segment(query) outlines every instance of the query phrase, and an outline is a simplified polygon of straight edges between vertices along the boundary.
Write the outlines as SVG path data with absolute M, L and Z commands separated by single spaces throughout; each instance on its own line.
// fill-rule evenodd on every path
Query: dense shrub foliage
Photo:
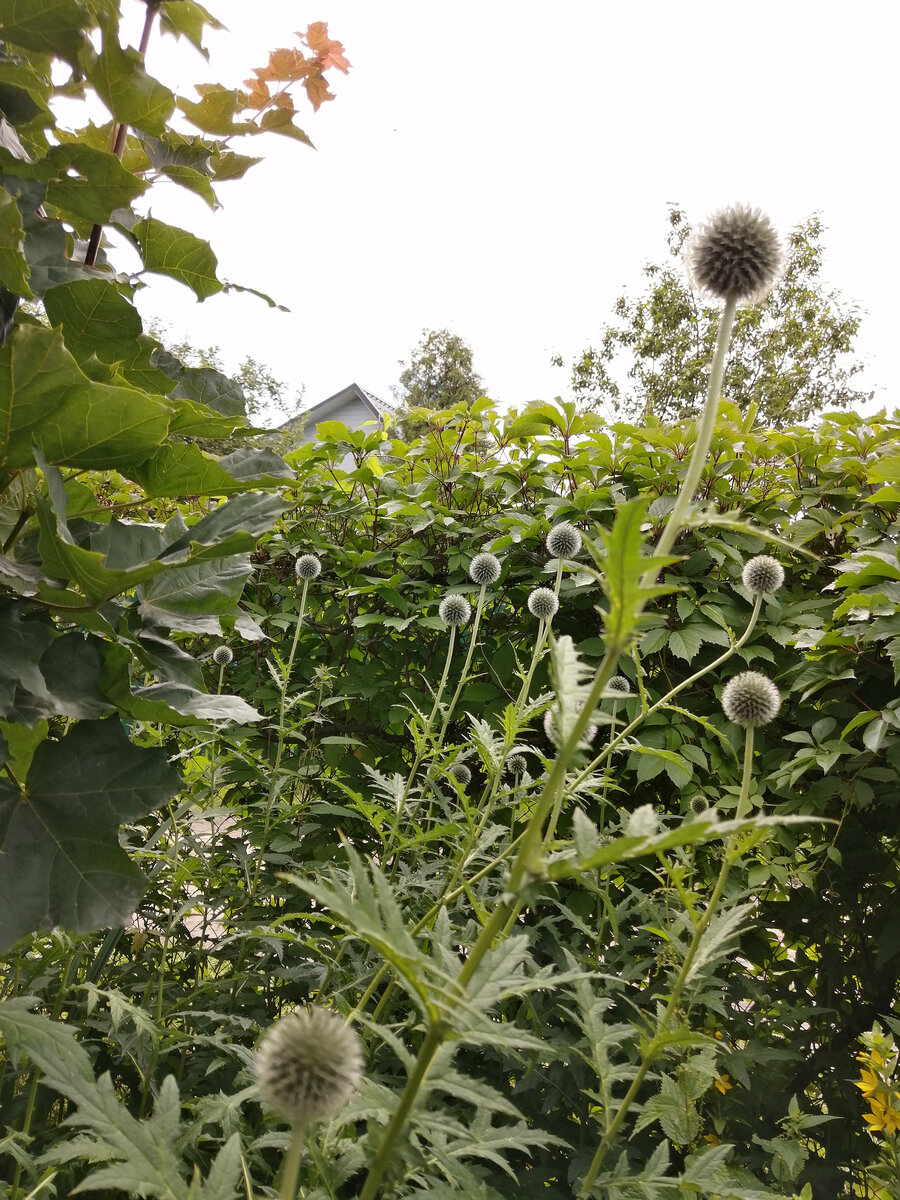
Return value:
M 247 432 L 239 389 L 213 368 L 185 366 L 141 329 L 130 278 L 114 274 L 99 232 L 110 221 L 133 241 L 145 264 L 209 294 L 223 287 L 206 244 L 129 209 L 159 171 L 201 193 L 249 166 L 227 147 L 230 136 L 268 129 L 301 139 L 278 82 L 302 82 L 321 103 L 324 68 L 347 62 L 322 25 L 308 27 L 309 58 L 280 50 L 248 94 L 213 88 L 179 109 L 205 136 L 189 138 L 166 125 L 176 101 L 118 41 L 117 4 L 0 1 L 3 22 L 0 412 L 0 1195 L 10 1200 L 84 1192 L 181 1200 L 304 1195 L 309 1200 L 466 1196 L 631 1197 L 897 1196 L 898 737 L 900 424 L 829 414 L 813 429 L 765 430 L 715 393 L 699 423 L 614 426 L 562 404 L 499 415 L 485 399 L 436 412 L 415 441 L 329 423 L 285 461 L 255 445 L 215 458 L 201 447 Z M 57 129 L 49 105 L 60 88 L 95 91 L 115 120 L 103 133 Z M 171 0 L 146 12 L 197 43 L 207 16 L 192 0 Z

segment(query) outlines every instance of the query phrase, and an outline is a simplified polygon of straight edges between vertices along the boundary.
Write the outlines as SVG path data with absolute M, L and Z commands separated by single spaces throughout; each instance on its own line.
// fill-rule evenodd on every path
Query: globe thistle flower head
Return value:
M 464 624 L 469 618 L 471 614 L 471 607 L 466 598 L 458 594 L 451 594 L 444 597 L 439 606 L 439 617 L 449 626 L 457 627 Z
M 779 238 L 769 219 L 757 209 L 737 204 L 714 215 L 692 238 L 688 250 L 689 268 L 694 281 L 704 291 L 719 298 L 752 301 L 762 298 L 769 290 L 779 272 L 782 254 Z
M 575 558 L 579 553 L 582 546 L 582 538 L 580 533 L 570 522 L 562 522 L 551 529 L 548 534 L 545 543 L 548 553 L 555 558 Z
M 233 661 L 233 653 L 230 648 L 224 645 L 220 645 L 213 650 L 212 659 L 215 664 L 221 666 L 227 666 Z
M 748 671 L 735 676 L 726 684 L 722 694 L 722 708 L 728 720 L 744 727 L 759 727 L 770 723 L 779 711 L 781 699 L 778 689 L 767 677 L 758 672 Z
M 308 581 L 316 578 L 321 573 L 322 565 L 320 560 L 317 556 L 310 554 L 304 554 L 297 559 L 295 563 L 295 573 L 297 578 Z
M 617 675 L 610 678 L 606 685 L 606 692 L 614 693 L 625 696 L 631 694 L 631 688 L 629 680 L 625 676 Z
M 547 737 L 558 749 L 574 724 L 574 715 L 568 714 L 560 731 L 560 717 L 558 705 L 554 703 L 546 712 L 544 716 L 544 730 Z M 590 724 L 586 727 L 579 743 L 579 747 L 585 749 L 590 746 L 597 734 L 598 730 L 596 724 Z
M 473 582 L 483 586 L 495 583 L 500 575 L 501 567 L 499 559 L 493 554 L 486 552 L 481 552 L 472 559 L 469 568 L 469 575 Z
M 709 803 L 703 796 L 698 794 L 692 797 L 689 803 L 690 812 L 696 816 L 700 816 L 709 810 Z
M 471 770 L 463 762 L 456 762 L 449 769 L 449 773 L 456 781 L 461 786 L 465 788 L 472 780 Z
M 549 620 L 555 615 L 559 607 L 559 602 L 557 596 L 550 588 L 540 587 L 531 592 L 527 601 L 528 610 L 534 616 L 543 620 Z
M 505 771 L 512 776 L 517 777 L 524 773 L 527 766 L 527 762 L 524 755 L 516 753 L 511 755 L 506 759 L 505 766 Z
M 780 563 L 772 557 L 767 555 L 758 555 L 747 562 L 742 573 L 742 583 L 746 589 L 755 594 L 775 593 L 784 583 L 785 573 Z
M 289 1122 L 303 1124 L 332 1116 L 345 1108 L 360 1084 L 363 1071 L 363 1057 L 358 1035 L 337 1012 L 320 1007 L 310 1007 L 295 1012 L 278 1020 L 266 1031 L 256 1051 L 253 1066 L 253 1074 L 264 1104 Z

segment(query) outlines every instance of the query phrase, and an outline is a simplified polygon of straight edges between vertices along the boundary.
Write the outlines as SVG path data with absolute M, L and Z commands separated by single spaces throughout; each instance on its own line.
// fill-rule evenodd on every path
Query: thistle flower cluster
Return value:
M 567 712 L 563 724 L 562 732 L 560 728 L 560 712 L 558 703 L 554 703 L 546 712 L 544 716 L 544 730 L 547 737 L 553 744 L 558 749 L 567 738 L 575 720 L 575 714 Z M 598 731 L 596 724 L 587 724 L 579 744 L 580 748 L 588 748 L 593 741 Z M 580 707 L 577 714 L 580 715 Z
M 516 753 L 511 755 L 506 759 L 505 766 L 505 771 L 513 777 L 517 777 L 524 773 L 527 766 L 527 762 L 524 755 Z
M 727 719 L 743 727 L 753 728 L 763 726 L 771 722 L 780 710 L 781 698 L 778 689 L 767 677 L 758 672 L 748 671 L 740 674 L 729 680 L 722 692 L 722 707 Z
M 463 788 L 467 787 L 471 781 L 472 776 L 471 771 L 463 762 L 457 762 L 450 766 L 449 773 Z
M 299 1010 L 276 1021 L 265 1033 L 257 1049 L 253 1065 L 253 1074 L 264 1104 L 290 1122 L 302 1125 L 334 1115 L 346 1106 L 359 1086 L 363 1071 L 363 1056 L 358 1036 L 337 1012 L 320 1007 Z
M 472 559 L 469 568 L 469 575 L 474 583 L 484 586 L 493 584 L 498 580 L 501 570 L 500 560 L 493 554 L 486 552 L 481 552 Z
M 693 796 L 689 803 L 689 808 L 692 814 L 698 816 L 707 812 L 710 806 L 707 800 L 703 796 L 698 794 Z
M 466 598 L 458 594 L 451 594 L 444 597 L 439 606 L 439 616 L 448 626 L 459 627 L 469 620 L 471 613 L 471 607 Z
M 755 594 L 761 594 L 774 593 L 783 585 L 785 577 L 784 569 L 778 561 L 769 555 L 758 555 L 747 562 L 742 573 L 742 583 L 747 590 Z
M 221 666 L 228 666 L 233 660 L 233 653 L 230 648 L 224 645 L 220 645 L 213 650 L 212 659 L 215 664 Z
M 779 271 L 782 257 L 779 239 L 768 218 L 757 209 L 738 205 L 715 214 L 692 238 L 688 248 L 688 261 L 691 274 L 699 288 L 718 298 L 752 301 L 762 298 L 769 290 Z
M 559 608 L 559 602 L 557 596 L 550 588 L 540 587 L 531 592 L 527 601 L 528 610 L 534 616 L 542 620 L 549 620 L 556 614 Z
M 629 680 L 625 676 L 617 675 L 610 678 L 606 685 L 606 691 L 612 693 L 623 695 L 631 695 L 631 688 Z
M 548 553 L 555 558 L 575 558 L 579 553 L 582 546 L 582 538 L 580 533 L 570 522 L 563 522 L 550 529 L 545 543 Z
M 322 567 L 320 559 L 316 556 L 312 554 L 304 554 L 297 559 L 295 563 L 295 574 L 298 579 L 309 581 L 315 579 L 321 573 Z

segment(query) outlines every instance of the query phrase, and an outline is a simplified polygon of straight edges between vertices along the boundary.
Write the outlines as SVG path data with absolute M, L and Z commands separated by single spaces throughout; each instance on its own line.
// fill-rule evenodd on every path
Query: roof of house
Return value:
M 334 413 L 354 400 L 361 401 L 371 412 L 374 420 L 386 415 L 396 416 L 397 409 L 354 382 L 348 385 L 340 391 L 285 422 L 280 428 L 284 430 L 289 430 L 301 427 L 314 427 L 318 422 L 326 420 Z

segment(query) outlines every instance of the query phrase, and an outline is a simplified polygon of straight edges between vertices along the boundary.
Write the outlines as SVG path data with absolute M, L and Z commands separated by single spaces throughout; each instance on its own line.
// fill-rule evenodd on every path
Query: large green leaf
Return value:
M 83 30 L 92 24 L 84 6 L 79 0 L 0 0 L 0 27 L 6 42 L 41 53 L 60 56 L 74 64 L 86 41 Z
M 108 280 L 95 278 L 80 280 L 50 289 L 43 300 L 51 325 L 61 327 L 66 346 L 80 362 L 94 354 L 104 362 L 116 362 L 133 353 L 133 343 L 142 333 L 141 318 L 136 308 L 119 290 L 117 286 Z
M 177 774 L 167 763 L 164 751 L 139 749 L 130 743 L 119 721 L 114 720 L 77 723 L 63 740 L 38 746 L 23 791 L 6 782 L 0 783 L 0 856 L 8 866 L 0 873 L 0 953 L 28 932 L 59 926 L 81 932 L 126 923 L 144 887 L 143 877 L 118 844 L 118 825 L 144 815 L 173 796 L 181 784 Z
M 37 444 L 49 462 L 84 467 L 122 467 L 147 457 L 166 437 L 173 408 L 163 399 L 129 387 L 93 382 L 84 374 L 65 347 L 59 331 L 28 325 L 18 327 L 0 351 L 0 427 L 8 433 L 5 454 L 0 448 L 0 467 L 22 467 L 34 464 L 33 444 Z
M 22 601 L 0 599 L 0 689 L 0 716 L 8 711 L 18 682 L 31 692 L 43 693 L 46 684 L 37 665 L 41 656 L 57 635 L 54 625 L 45 615 L 31 611 Z
M 208 53 L 202 45 L 202 36 L 205 26 L 215 30 L 221 30 L 225 28 L 219 21 L 202 6 L 193 0 L 178 0 L 177 3 L 164 6 L 161 13 L 161 27 L 163 31 L 179 36 L 185 36 L 203 56 L 208 58 Z
M 106 223 L 114 209 L 130 206 L 133 200 L 147 189 L 147 183 L 124 168 L 118 158 L 110 151 L 73 143 L 52 148 L 42 163 L 55 169 L 55 177 L 48 180 L 46 201 L 61 210 L 64 216 L 96 223 Z
M 0 187 L 0 283 L 15 294 L 29 299 L 34 298 L 28 283 L 30 272 L 24 256 L 24 231 L 21 214 L 15 200 L 4 188 Z
M 42 181 L 0 172 L 0 184 L 17 200 L 24 233 L 24 254 L 30 272 L 28 283 L 32 293 L 39 298 L 50 287 L 79 278 L 96 277 L 95 273 L 70 260 L 67 234 L 61 222 L 47 219 L 38 213 L 46 197 L 46 185 Z
M 217 259 L 208 243 L 185 230 L 167 224 L 151 216 L 134 224 L 132 232 L 139 243 L 146 271 L 167 275 L 190 287 L 201 300 L 222 290 L 224 285 L 216 276 Z
M 238 89 L 229 90 L 218 84 L 203 84 L 195 88 L 201 97 L 199 103 L 183 98 L 178 98 L 178 106 L 191 123 L 205 132 L 221 136 L 252 133 L 257 132 L 257 127 L 253 122 L 236 120 L 237 114 L 242 111 L 246 98 Z
M 175 97 L 171 91 L 144 71 L 141 54 L 131 48 L 123 48 L 119 45 L 114 27 L 111 22 L 104 30 L 101 52 L 88 72 L 88 78 L 116 120 L 140 130 L 157 135 L 164 132 L 168 120 L 175 108 Z
M 150 624 L 187 632 L 221 635 L 220 616 L 235 615 L 237 603 L 251 570 L 248 554 L 179 567 L 165 573 L 138 589 L 141 617 Z

